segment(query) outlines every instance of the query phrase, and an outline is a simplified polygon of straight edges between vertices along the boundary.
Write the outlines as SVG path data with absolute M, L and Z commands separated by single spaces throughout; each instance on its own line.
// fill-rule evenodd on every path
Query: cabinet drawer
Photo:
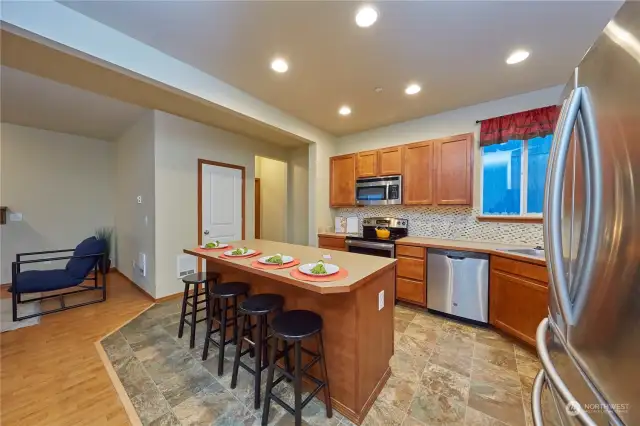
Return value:
M 412 246 L 404 245 L 396 245 L 396 253 L 398 256 L 413 257 L 421 259 L 425 259 L 425 248 L 421 247 Z
M 344 238 L 336 237 L 318 236 L 318 244 L 320 248 L 321 248 L 346 251 L 345 240 Z
M 397 260 L 397 276 L 401 277 L 408 278 L 420 281 L 424 281 L 425 275 L 425 262 L 426 261 L 412 258 L 398 257 Z
M 498 270 L 531 279 L 544 283 L 548 283 L 548 271 L 546 267 L 532 264 L 524 261 L 519 261 L 496 256 L 491 256 L 491 270 Z
M 396 298 L 409 302 L 418 304 L 426 307 L 426 286 L 424 282 L 416 281 L 403 278 L 396 278 Z

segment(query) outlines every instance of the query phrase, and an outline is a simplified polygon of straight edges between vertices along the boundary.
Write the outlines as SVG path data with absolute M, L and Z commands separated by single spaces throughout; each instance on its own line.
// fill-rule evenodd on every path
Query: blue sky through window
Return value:
M 511 140 L 505 143 L 487 146 L 482 149 L 482 177 L 483 181 L 482 194 L 482 213 L 490 215 L 513 215 L 542 213 L 544 194 L 544 186 L 546 175 L 546 171 L 552 139 L 552 135 L 532 139 L 526 142 L 521 140 Z M 523 161 L 526 161 L 526 175 L 523 180 Z M 526 211 L 521 210 L 526 206 Z M 521 188 L 524 182 L 525 187 Z

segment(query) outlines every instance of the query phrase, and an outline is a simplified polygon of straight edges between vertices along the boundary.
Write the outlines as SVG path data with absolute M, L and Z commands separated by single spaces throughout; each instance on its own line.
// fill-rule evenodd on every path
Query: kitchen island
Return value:
M 282 295 L 285 299 L 285 310 L 304 309 L 313 311 L 322 316 L 324 323 L 323 335 L 332 402 L 335 409 L 357 425 L 362 422 L 390 374 L 389 362 L 393 354 L 393 315 L 395 296 L 395 260 L 340 251 L 261 240 L 246 240 L 229 243 L 235 248 L 245 247 L 263 252 L 260 256 L 244 259 L 224 259 L 219 257 L 224 250 L 206 251 L 187 249 L 183 251 L 206 261 L 206 270 L 219 272 L 222 276 L 221 282 L 240 281 L 250 284 L 251 294 L 274 293 Z M 260 257 L 277 253 L 300 259 L 301 264 L 315 262 L 321 259 L 328 263 L 333 263 L 348 271 L 348 277 L 332 282 L 311 282 L 295 279 L 290 274 L 291 269 L 269 270 L 253 268 L 250 264 Z M 311 350 L 315 350 L 314 340 L 303 344 Z M 317 365 L 310 372 L 318 377 Z M 322 259 L 328 254 L 332 259 Z

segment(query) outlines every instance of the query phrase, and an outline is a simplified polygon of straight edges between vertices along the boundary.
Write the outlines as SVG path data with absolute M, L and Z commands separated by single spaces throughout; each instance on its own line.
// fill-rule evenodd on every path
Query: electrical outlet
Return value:
M 382 291 L 380 291 L 378 297 L 378 309 L 379 311 L 383 309 L 384 307 L 384 290 Z
M 140 195 L 138 196 L 137 197 L 137 203 L 140 204 L 142 203 L 142 196 Z

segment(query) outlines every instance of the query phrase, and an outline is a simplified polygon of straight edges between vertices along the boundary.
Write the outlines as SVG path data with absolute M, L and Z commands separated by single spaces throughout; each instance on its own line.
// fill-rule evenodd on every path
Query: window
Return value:
M 482 148 L 482 215 L 541 215 L 542 213 L 547 164 L 553 135 L 525 140 L 510 140 L 504 143 L 486 146 Z

